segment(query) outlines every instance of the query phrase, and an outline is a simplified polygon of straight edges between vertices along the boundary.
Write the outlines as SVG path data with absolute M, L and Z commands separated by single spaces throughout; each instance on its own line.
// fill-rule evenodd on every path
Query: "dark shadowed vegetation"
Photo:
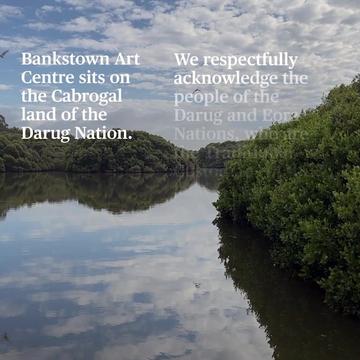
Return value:
M 216 206 L 221 214 L 241 222 L 248 222 L 265 233 L 271 241 L 271 251 L 274 262 L 281 267 L 289 269 L 302 278 L 311 280 L 323 289 L 326 301 L 332 308 L 360 317 L 360 78 L 356 77 L 351 85 L 342 85 L 334 88 L 316 109 L 303 112 L 300 116 L 285 124 L 276 124 L 261 132 L 252 140 L 245 144 L 235 160 L 229 161 L 220 189 L 220 196 Z
M 59 141 L 53 140 L 22 140 L 20 130 L 13 128 L 8 128 L 2 116 L 0 120 L 0 172 L 57 171 L 82 172 L 95 172 L 142 173 L 167 172 L 172 173 L 193 171 L 196 166 L 196 155 L 192 152 L 178 147 L 159 136 L 140 131 L 132 132 L 133 140 L 129 141 L 109 140 L 72 140 L 67 144 L 63 144 Z
M 221 143 L 211 143 L 204 147 L 200 149 L 197 153 L 197 159 L 199 167 L 206 168 L 224 168 L 227 161 L 228 161 L 236 157 L 242 147 L 246 142 L 245 140 L 241 141 L 228 141 Z

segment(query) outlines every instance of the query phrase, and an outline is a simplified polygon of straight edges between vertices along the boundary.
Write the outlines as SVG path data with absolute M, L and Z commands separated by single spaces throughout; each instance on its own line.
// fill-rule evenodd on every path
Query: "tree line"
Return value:
M 246 141 L 229 141 L 221 143 L 211 143 L 197 151 L 191 151 L 180 148 L 159 136 L 154 135 L 141 131 L 132 131 L 133 140 L 129 141 L 107 140 L 76 140 L 72 138 L 68 145 L 56 140 L 22 140 L 20 130 L 15 128 L 9 128 L 4 117 L 0 114 L 0 172 L 27 172 L 50 171 L 87 172 L 149 173 L 160 172 L 182 172 L 193 171 L 196 167 L 205 168 L 224 168 L 227 161 L 236 156 Z
M 48 171 L 89 172 L 145 173 L 165 173 L 186 172 L 193 171 L 196 167 L 196 158 L 195 153 L 178 147 L 161 137 L 141 131 L 132 132 L 133 139 L 129 141 L 107 140 L 79 140 L 71 139 L 70 143 L 64 144 L 56 140 L 22 140 L 20 130 L 8 127 L 3 117 L 0 117 L 0 172 L 25 172 Z

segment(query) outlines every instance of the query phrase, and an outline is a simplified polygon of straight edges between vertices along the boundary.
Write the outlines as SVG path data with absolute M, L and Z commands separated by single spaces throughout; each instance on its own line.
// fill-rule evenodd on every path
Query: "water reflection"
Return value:
M 126 177 L 111 189 L 100 185 L 88 186 L 104 182 L 90 175 L 77 182 L 66 176 L 42 174 L 40 178 L 33 178 L 8 181 L 2 191 L 3 207 L 8 215 L 0 224 L 0 331 L 5 331 L 12 342 L 0 345 L 1 358 L 46 359 L 230 359 L 238 358 L 240 344 L 243 359 L 263 358 L 269 351 L 264 333 L 246 312 L 246 301 L 234 293 L 231 281 L 224 281 L 223 268 L 217 258 L 217 229 L 210 223 L 216 214 L 212 204 L 217 194 L 196 183 L 194 177 L 173 179 L 170 191 L 159 177 L 154 183 L 163 185 L 150 188 L 141 196 L 142 187 L 135 188 Z M 123 194 L 122 198 L 153 198 L 157 188 L 161 194 L 149 209 L 114 214 L 111 195 L 104 201 L 104 194 L 116 192 Z M 134 209 L 122 204 L 119 197 L 114 203 L 117 211 Z M 50 176 L 49 181 L 42 180 L 44 175 Z M 134 190 L 122 191 L 120 187 Z M 234 343 L 234 334 L 239 339 Z
M 222 169 L 201 169 L 197 174 L 196 179 L 197 183 L 202 186 L 210 190 L 217 191 L 218 187 L 223 171 Z
M 196 174 L 146 174 L 142 175 L 128 174 L 121 175 L 117 174 L 100 175 L 78 174 L 44 173 L 37 173 L 33 174 L 0 174 L 0 217 L 4 217 L 8 209 L 45 201 L 54 202 L 69 200 L 77 200 L 80 204 L 84 204 L 94 209 L 105 209 L 115 214 L 119 214 L 125 211 L 146 210 L 151 206 L 171 199 L 176 193 L 184 190 L 194 183 L 196 178 Z
M 212 203 L 217 197 L 216 189 L 219 173 L 181 176 L 154 175 L 144 176 L 33 174 L 1 178 L 0 197 L 2 214 L 7 216 L 0 223 L 0 359 L 114 359 L 131 360 L 148 359 L 227 360 L 286 359 L 322 359 L 322 354 L 338 354 L 343 347 L 342 360 L 355 354 L 354 339 L 358 335 L 357 327 L 331 316 L 322 305 L 310 296 L 306 307 L 303 293 L 284 279 L 276 278 L 266 264 L 265 253 L 251 252 L 251 245 L 259 242 L 248 240 L 250 250 L 242 251 L 247 243 L 231 226 L 211 225 L 216 213 Z M 219 250 L 230 278 L 224 278 L 224 265 L 218 260 L 219 230 L 221 239 Z M 301 349 L 303 358 L 290 347 Z M 233 278 L 236 285 L 242 292 L 234 291 Z M 324 349 L 315 351 L 315 345 Z M 337 352 L 330 353 L 332 345 Z M 301 326 L 309 327 L 301 332 Z
M 281 360 L 285 359 L 300 360 L 306 359 L 323 360 L 354 359 L 360 358 L 360 325 L 358 321 L 349 319 L 332 313 L 321 301 L 322 295 L 317 289 L 294 279 L 289 279 L 288 275 L 273 267 L 269 257 L 266 241 L 257 233 L 250 229 L 223 222 L 218 222 L 220 239 L 219 256 L 225 267 L 227 276 L 233 280 L 235 289 L 245 294 L 249 302 L 249 310 L 253 312 L 261 326 L 265 329 L 269 344 L 274 351 L 273 358 Z

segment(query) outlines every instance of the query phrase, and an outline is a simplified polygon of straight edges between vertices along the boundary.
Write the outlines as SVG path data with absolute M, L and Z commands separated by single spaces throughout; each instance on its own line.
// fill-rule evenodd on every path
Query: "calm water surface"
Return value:
M 267 254 L 265 242 L 253 231 L 224 223 L 211 224 L 217 214 L 211 203 L 218 197 L 216 192 L 218 173 L 205 172 L 194 176 L 149 175 L 145 176 L 117 176 L 42 174 L 8 176 L 0 175 L 0 359 L 81 359 L 162 360 L 166 359 L 223 360 L 258 360 L 266 359 L 295 360 L 352 360 L 360 358 L 360 322 L 334 315 L 321 303 L 321 294 L 311 287 L 289 278 L 272 267 Z

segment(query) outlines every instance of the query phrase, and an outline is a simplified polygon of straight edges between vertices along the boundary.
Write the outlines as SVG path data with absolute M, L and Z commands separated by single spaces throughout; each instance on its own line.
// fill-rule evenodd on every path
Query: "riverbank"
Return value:
M 350 85 L 342 85 L 335 87 L 317 108 L 304 112 L 297 118 L 285 124 L 275 124 L 262 132 L 242 147 L 237 159 L 230 161 L 220 188 L 220 196 L 215 205 L 222 216 L 229 217 L 236 222 L 247 222 L 264 233 L 271 242 L 272 259 L 276 265 L 316 284 L 325 292 L 325 301 L 332 309 L 360 317 L 360 247 L 358 241 L 360 235 L 360 77 L 356 77 Z

